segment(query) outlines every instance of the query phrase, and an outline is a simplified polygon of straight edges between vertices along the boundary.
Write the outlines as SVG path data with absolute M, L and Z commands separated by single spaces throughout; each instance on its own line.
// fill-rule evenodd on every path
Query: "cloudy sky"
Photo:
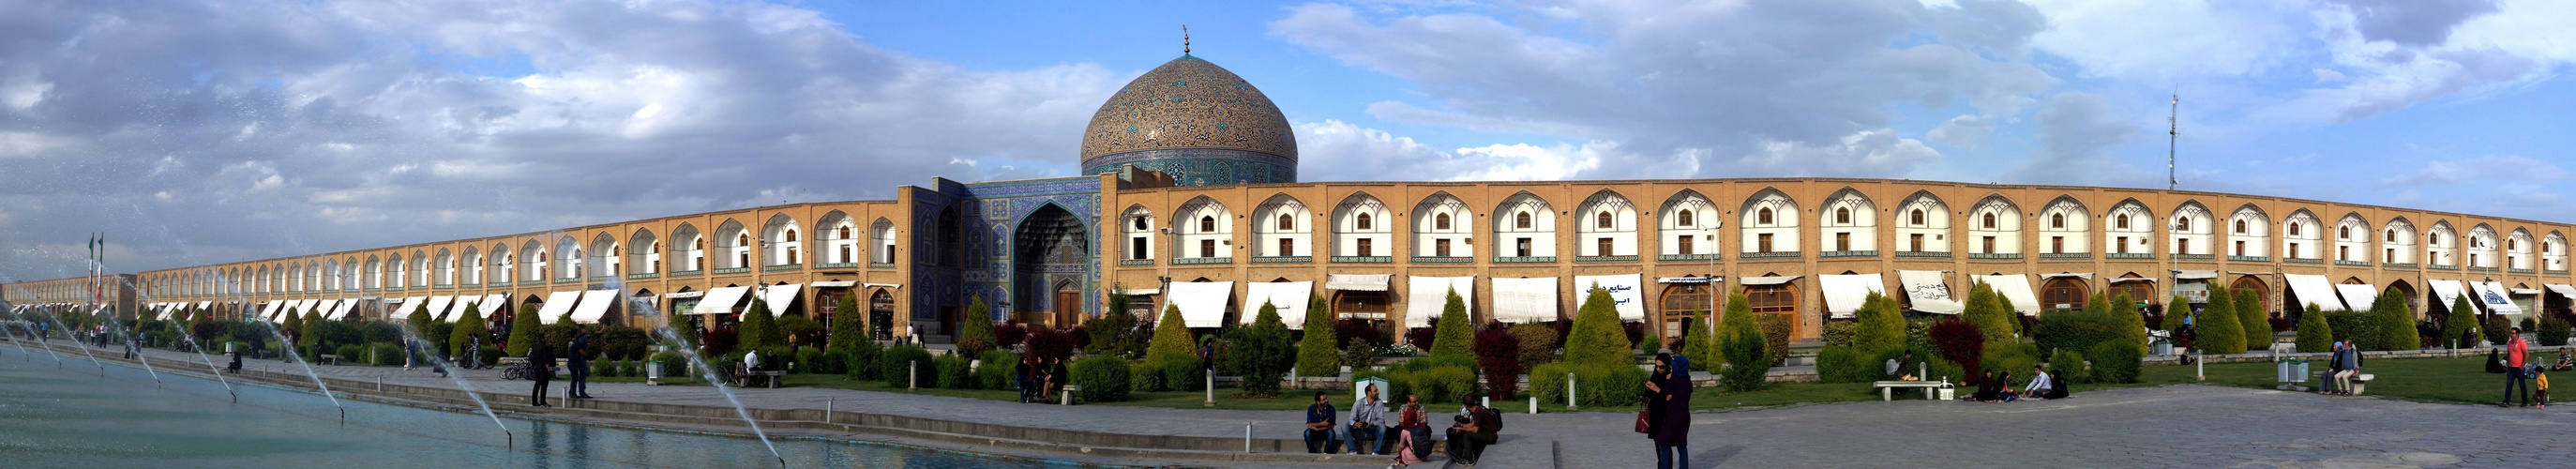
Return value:
M 0 0 L 0 281 L 57 278 L 80 273 L 86 233 L 109 232 L 111 269 L 121 272 L 498 234 L 795 201 L 887 198 L 895 185 L 1072 175 L 1083 122 L 1122 83 L 1180 54 L 1180 26 L 1189 25 L 1197 54 L 1259 85 L 1296 124 L 1305 180 L 1502 180 L 1786 176 L 1855 176 L 1989 182 L 2161 187 L 2169 95 L 2181 92 L 2181 187 L 2573 221 L 2576 84 L 2563 77 L 2576 52 L 2576 2 L 2556 0 L 1929 0 L 1170 2 L 545 1 Z

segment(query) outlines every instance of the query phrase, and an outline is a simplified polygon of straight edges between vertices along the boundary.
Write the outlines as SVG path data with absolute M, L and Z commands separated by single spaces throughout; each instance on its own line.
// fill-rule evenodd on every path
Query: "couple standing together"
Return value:
M 1659 469 L 1688 468 L 1687 439 L 1690 428 L 1690 400 L 1693 388 L 1687 357 L 1663 353 L 1657 355 L 1653 371 L 1645 384 L 1644 409 L 1640 411 L 1638 430 L 1651 438 L 1655 447 Z

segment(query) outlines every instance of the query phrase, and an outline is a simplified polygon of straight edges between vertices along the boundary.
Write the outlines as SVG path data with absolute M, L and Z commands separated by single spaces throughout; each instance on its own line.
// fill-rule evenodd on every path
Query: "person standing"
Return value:
M 576 335 L 569 344 L 568 366 L 571 372 L 571 382 L 567 391 L 568 398 L 579 399 L 591 399 L 586 386 L 590 370 L 590 357 L 592 351 L 588 343 L 591 337 L 587 328 L 577 329 Z
M 2528 346 L 2521 336 L 2519 327 L 2512 327 L 2505 354 L 2507 382 L 2503 401 L 2499 402 L 2498 407 L 2510 407 L 2515 397 L 2519 395 L 2522 399 L 2521 405 L 2526 407 L 2530 405 L 2529 387 L 2524 367 Z
M 1663 383 L 1668 382 L 1670 370 L 1669 365 L 1672 356 L 1668 353 L 1661 353 L 1655 359 L 1649 376 L 1643 384 L 1641 416 L 1647 421 L 1644 432 L 1651 440 L 1660 430 L 1665 414 L 1661 411 L 1664 397 L 1662 390 Z
M 1653 413 L 1662 415 L 1660 421 L 1650 433 L 1655 444 L 1659 469 L 1688 468 L 1687 440 L 1690 424 L 1689 402 L 1693 390 L 1686 356 L 1672 356 L 1668 354 L 1660 354 L 1657 359 L 1657 368 L 1665 370 L 1663 381 L 1649 384 L 1657 389 L 1657 407 L 1649 408 Z
M 530 404 L 534 407 L 546 407 L 548 390 L 552 378 L 555 353 L 540 339 L 532 344 L 526 357 L 529 377 L 534 383 Z
M 405 361 L 404 370 L 411 371 L 415 369 L 415 352 L 418 346 L 418 342 L 407 336 L 402 338 L 402 347 Z
M 1313 403 L 1307 408 L 1305 427 L 1303 438 L 1310 454 L 1328 454 L 1330 447 L 1337 439 L 1333 428 L 1336 410 L 1327 399 L 1327 393 L 1319 391 L 1314 394 Z
M 1035 395 L 1042 391 L 1039 387 L 1041 382 L 1038 376 L 1038 368 L 1035 364 L 1037 358 L 1032 354 L 1023 354 L 1013 370 L 1018 390 L 1020 391 L 1019 402 L 1023 404 L 1030 403 Z
M 468 359 L 465 368 L 470 369 L 482 368 L 483 364 L 480 355 L 482 344 L 482 337 L 478 336 L 469 336 L 469 350 L 465 352 Z
M 1382 441 L 1385 425 L 1384 419 L 1385 407 L 1380 401 L 1378 388 L 1373 385 L 1363 385 L 1363 394 L 1353 406 L 1351 419 L 1346 434 L 1352 454 L 1374 455 L 1385 453 Z

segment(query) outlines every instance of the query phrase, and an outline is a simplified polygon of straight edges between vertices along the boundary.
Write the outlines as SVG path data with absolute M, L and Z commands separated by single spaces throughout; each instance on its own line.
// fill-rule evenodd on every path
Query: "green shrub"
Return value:
M 936 387 L 946 389 L 977 389 L 980 384 L 972 373 L 969 360 L 957 354 L 938 355 L 933 361 L 933 366 L 936 371 Z
M 1109 304 L 1100 317 L 1087 322 L 1083 328 L 1091 340 L 1085 347 L 1086 353 L 1133 359 L 1143 348 L 1136 336 L 1137 317 L 1129 313 L 1129 295 L 1117 294 L 1114 286 L 1110 293 L 1104 295 L 1109 298 Z
M 1195 339 L 1188 327 L 1177 305 L 1167 305 L 1161 318 L 1155 326 L 1151 341 L 1146 352 L 1146 360 L 1149 365 L 1169 357 L 1189 357 L 1195 361 Z
M 1857 321 L 1827 319 L 1824 324 L 1820 333 L 1823 344 L 1829 347 L 1851 347 L 1854 340 L 1854 335 L 1857 328 Z M 1871 292 L 1871 297 L 1876 299 L 1877 293 Z M 1870 301 L 1865 301 L 1863 305 L 1870 305 Z
M 1509 333 L 1520 339 L 1520 359 L 1524 370 L 1530 369 L 1553 358 L 1556 353 L 1559 338 L 1552 326 L 1542 323 L 1532 323 L 1512 326 Z
M 2509 320 L 2501 315 L 2491 315 L 2486 317 L 2486 322 L 2482 330 L 2489 344 L 2501 345 L 2509 342 L 2512 332 Z
M 813 373 L 826 374 L 846 374 L 848 370 L 849 351 L 836 349 L 823 353 Z
M 1474 327 L 1462 299 L 1453 287 L 1447 293 L 1442 314 L 1438 321 L 1435 338 L 1429 348 L 1432 356 L 1456 356 L 1463 357 L 1472 356 L 1472 339 L 1474 332 Z
M 822 373 L 823 360 L 823 353 L 819 348 L 801 347 L 795 350 L 792 364 L 795 368 L 793 373 L 805 374 Z
M 873 341 L 860 341 L 851 345 L 845 349 L 848 356 L 844 364 L 845 372 L 850 379 L 861 380 L 880 380 L 885 369 L 880 364 L 880 358 L 885 352 L 885 348 Z
M 504 356 L 504 351 L 501 347 L 490 345 L 486 345 L 481 348 L 480 356 L 483 362 L 482 365 L 488 366 L 497 364 L 500 358 Z
M 1632 366 L 1610 366 L 1594 367 L 1592 374 L 1597 377 L 1591 381 L 1599 385 L 1592 388 L 1599 390 L 1598 398 L 1601 406 L 1628 406 L 1637 405 L 1642 401 L 1645 390 L 1644 383 L 1648 378 L 1649 372 Z
M 1019 355 L 1006 351 L 995 350 L 985 352 L 975 364 L 974 375 L 982 389 L 1007 390 L 1016 389 L 1015 368 L 1020 359 Z
M 1587 293 L 1577 313 L 1570 331 L 1564 339 L 1565 362 L 1579 364 L 1632 364 L 1634 344 L 1627 339 L 1613 300 L 1607 290 L 1586 286 Z
M 2224 287 L 2214 287 L 2211 292 L 2209 302 L 2196 317 L 2193 323 L 2197 330 L 2194 344 L 2206 354 L 2236 354 L 2245 353 L 2246 341 L 2242 323 L 2237 320 L 2233 291 Z
M 1318 296 L 1310 300 L 1308 311 L 1304 311 L 1303 334 L 1295 350 L 1297 359 L 1295 373 L 1299 376 L 1337 376 L 1341 365 L 1339 354 L 1339 344 L 1332 317 L 1327 308 L 1329 302 Z
M 2141 367 L 2141 354 L 2133 348 L 2117 344 L 2106 343 L 2097 346 L 2087 354 L 2094 370 L 2092 377 L 2095 381 L 2111 383 L 2138 383 Z
M 594 360 L 588 363 L 590 368 L 589 372 L 592 376 L 599 377 L 613 377 L 617 376 L 615 369 L 615 362 L 610 360 Z
M 1236 328 L 1229 336 L 1225 360 L 1242 378 L 1241 385 L 1246 393 L 1258 395 L 1278 394 L 1282 378 L 1300 357 L 1274 305 L 1265 302 L 1258 309 L 1254 322 L 1250 327 Z
M 2009 372 L 2021 379 L 2030 379 L 2029 369 L 2042 363 L 2040 350 L 2036 345 L 2026 344 L 1989 344 L 1981 354 L 1981 369 L 1999 372 Z M 2126 344 L 2123 340 L 2101 342 L 2105 344 Z
M 2073 350 L 2058 350 L 2048 362 L 2049 371 L 2068 384 L 2079 384 L 2093 382 L 2092 372 L 2086 367 L 2086 358 L 2081 351 Z
M 367 357 L 372 359 L 372 365 L 385 366 L 400 365 L 404 363 L 404 351 L 402 347 L 393 343 L 375 343 L 367 347 L 373 354 Z
M 2543 315 L 2536 321 L 2535 332 L 2540 346 L 2562 346 L 2568 343 L 2571 328 L 2567 321 L 2554 316 Z
M 1157 364 L 1167 387 L 1174 391 L 1202 391 L 1206 385 L 1204 378 L 1206 370 L 1202 367 L 1200 361 L 1186 356 L 1179 357 L 1167 357 Z
M 2378 319 L 2382 336 L 2379 345 L 2379 350 L 2420 350 L 2423 346 L 2416 325 L 2414 314 L 2408 309 L 2408 298 L 2400 291 L 2393 288 L 2387 290 L 2375 301 L 2371 311 Z
M 1886 350 L 1905 347 L 1907 343 L 1907 325 L 1896 299 L 1871 293 L 1871 297 L 1876 298 L 1876 303 L 1865 302 L 1858 315 L 1851 345 L 1855 351 L 1870 355 Z
M 2017 331 L 2017 314 L 2007 302 L 2002 295 L 1983 282 L 1977 282 L 1972 288 L 1961 319 L 1976 325 L 1983 334 L 1985 343 L 2011 343 L 2018 342 Z
M 1748 300 L 1741 292 L 1730 295 L 1725 316 L 1721 320 L 1719 341 L 1726 366 L 1721 370 L 1722 381 L 1729 390 L 1738 391 L 1759 390 L 1767 384 L 1767 373 L 1771 365 L 1768 340 L 1753 319 Z
M 1127 361 L 1113 356 L 1093 356 L 1073 362 L 1068 369 L 1072 375 L 1071 384 L 1079 387 L 1078 395 L 1084 400 L 1092 402 L 1117 402 L 1126 400 L 1129 391 L 1130 377 L 1130 366 Z
M 2337 311 L 2325 313 L 2330 335 L 2335 341 L 2351 340 L 2356 348 L 2363 350 L 2378 350 L 2378 342 L 2381 335 L 2378 330 L 2376 317 L 2368 312 Z
M 2326 313 L 2322 312 L 2320 308 L 2311 304 L 2306 309 L 2299 320 L 2296 330 L 2296 350 L 2301 353 L 2318 353 L 2331 352 L 2334 340 L 2332 329 L 2328 322 Z
M 1828 346 L 1819 351 L 1815 365 L 1821 382 L 1832 383 L 1852 383 L 1872 381 L 1883 371 L 1880 365 L 1869 363 L 1862 353 L 1849 347 L 1839 346 Z
M 1632 365 L 1581 365 L 1566 363 L 1541 364 L 1532 374 L 1531 394 L 1543 404 L 1563 404 L 1566 400 L 1566 376 L 1570 373 L 1575 376 L 1577 388 L 1576 402 L 1581 406 L 1622 405 L 1634 405 L 1640 401 L 1647 373 Z
M 2459 297 L 2449 308 L 2450 314 L 2446 314 L 2441 341 L 2453 348 L 2467 349 L 2477 347 L 2478 338 L 2474 331 L 2478 326 L 2474 307 L 2465 295 Z
M 2112 297 L 2113 302 L 2103 317 L 2098 319 L 2110 325 L 2111 337 L 2130 343 L 2137 347 L 2143 355 L 2149 345 L 2150 337 L 2147 331 L 2143 312 L 2135 305 L 2138 299 L 2130 298 L 2125 292 Z M 2187 303 L 2171 303 L 2179 305 L 2187 305 Z
M 2040 350 L 2089 350 L 2093 345 L 2107 341 L 2124 339 L 2116 328 L 2121 327 L 2113 317 L 2111 298 L 2097 294 L 2090 299 L 2086 308 L 2072 311 L 2052 311 L 2041 315 L 2030 329 L 2030 336 Z
M 1133 372 L 1129 374 L 1130 378 L 1129 388 L 1136 392 L 1163 392 L 1172 390 L 1162 366 L 1157 362 L 1153 361 L 1139 362 L 1133 366 Z
M 969 306 L 960 320 L 956 345 L 959 352 L 968 356 L 975 356 L 1000 345 L 995 333 L 991 313 L 983 298 L 978 295 L 971 298 Z
M 2236 290 L 2236 314 L 2247 350 L 2268 350 L 2275 341 L 2275 333 L 2272 329 L 2265 310 L 2267 303 L 2252 289 Z
M 1757 315 L 1756 317 L 1765 345 L 1769 366 L 1778 366 L 1784 362 L 1789 351 L 1788 345 L 1791 336 L 1794 332 L 1796 317 L 1779 313 L 1778 315 Z
M 915 377 L 919 387 L 936 387 L 937 374 L 931 365 L 931 357 L 927 350 L 913 346 L 897 346 L 888 350 L 880 361 L 880 376 L 889 387 L 903 387 L 913 385 Z
M 856 295 L 841 295 L 837 307 L 838 314 L 831 318 L 826 347 L 834 351 L 848 351 L 863 342 L 873 343 L 866 324 L 868 317 L 867 311 L 860 308 Z
M 508 357 L 527 357 L 528 349 L 539 340 L 538 331 L 540 323 L 537 306 L 533 304 L 522 304 L 512 323 L 507 340 Z
M 1427 402 L 1455 402 L 1464 403 L 1463 399 L 1467 394 L 1476 392 L 1476 374 L 1472 368 L 1449 366 L 1433 368 L 1417 372 L 1415 381 L 1416 391 L 1421 393 Z
M 494 345 L 488 343 L 489 330 L 487 324 L 480 314 L 465 314 L 463 318 L 457 321 L 449 332 L 441 337 L 445 337 L 446 350 L 454 357 L 461 357 L 469 353 L 468 349 L 478 342 L 474 338 L 481 337 L 486 339 L 479 341 L 485 345 Z M 497 354 L 486 354 L 486 356 L 494 356 Z
M 1712 317 L 1707 313 L 1700 313 L 1690 320 L 1684 322 L 1684 343 L 1681 355 L 1690 358 L 1692 371 L 1709 371 L 1724 364 L 1723 358 L 1719 353 L 1720 348 L 1713 328 Z

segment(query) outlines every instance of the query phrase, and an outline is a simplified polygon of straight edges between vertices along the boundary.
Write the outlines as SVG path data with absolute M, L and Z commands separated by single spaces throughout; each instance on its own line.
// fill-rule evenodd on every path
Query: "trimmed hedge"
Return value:
M 2086 367 L 2086 358 L 2081 352 L 2073 350 L 2058 350 L 2049 361 L 2049 371 L 2068 384 L 2090 383 L 2094 381 L 2092 371 Z
M 880 363 L 880 357 L 886 353 L 886 349 L 872 341 L 860 341 L 844 349 L 847 354 L 845 365 L 845 373 L 850 379 L 861 380 L 878 380 L 882 378 L 884 368 Z
M 1883 365 L 1871 364 L 1860 351 L 1847 347 L 1829 346 L 1820 350 L 1816 363 L 1820 381 L 1828 383 L 1853 383 L 1873 381 L 1883 373 Z
M 2127 347 L 2114 343 L 2106 343 L 2095 346 L 2087 355 L 2091 362 L 2094 372 L 2092 376 L 2095 381 L 2110 383 L 2134 383 L 2138 381 L 2141 368 L 2141 354 L 2132 347 Z
M 1532 378 L 1532 393 L 1542 404 L 1566 402 L 1566 375 L 1571 372 L 1576 378 L 1576 402 L 1583 406 L 1622 406 L 1637 405 L 1642 400 L 1647 372 L 1632 365 L 1593 365 L 1589 366 L 1561 363 L 1539 365 Z
M 949 389 L 977 389 L 980 384 L 972 373 L 969 360 L 957 354 L 948 354 L 939 356 L 933 360 L 933 365 L 936 370 L 938 388 Z
M 1017 384 L 1013 373 L 1020 358 L 1018 354 L 997 350 L 985 352 L 980 358 L 973 373 L 982 389 L 1007 390 L 1017 389 Z
M 897 346 L 887 351 L 880 362 L 881 368 L 880 375 L 889 387 L 904 387 L 911 384 L 912 374 L 917 371 L 921 387 L 934 387 L 937 376 L 935 371 L 931 366 L 931 357 L 927 350 L 911 346 Z
M 1131 369 L 1128 361 L 1111 356 L 1098 355 L 1076 361 L 1070 365 L 1069 372 L 1073 375 L 1070 384 L 1079 387 L 1078 395 L 1084 400 L 1092 402 L 1117 402 L 1126 400 L 1129 390 Z
M 2571 331 L 2571 327 L 2568 322 L 2555 316 L 2545 315 L 2538 319 L 2535 329 L 2538 342 L 2543 346 L 2562 346 L 2568 343 Z

